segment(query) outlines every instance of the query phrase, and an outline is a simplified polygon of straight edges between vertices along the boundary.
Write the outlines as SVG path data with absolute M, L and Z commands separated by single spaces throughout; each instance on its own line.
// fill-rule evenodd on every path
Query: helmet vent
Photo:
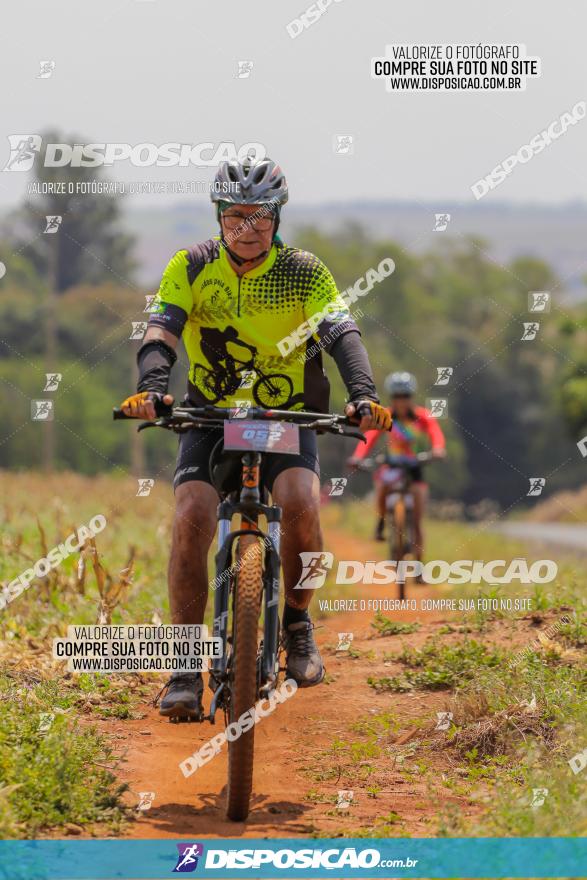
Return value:
M 270 201 L 281 207 L 288 201 L 288 189 L 285 177 L 280 166 L 272 160 L 267 157 L 257 160 L 253 157 L 247 157 L 241 161 L 236 159 L 221 163 L 214 179 L 214 188 L 211 192 L 211 200 L 216 203 L 225 202 L 232 204 L 263 204 Z

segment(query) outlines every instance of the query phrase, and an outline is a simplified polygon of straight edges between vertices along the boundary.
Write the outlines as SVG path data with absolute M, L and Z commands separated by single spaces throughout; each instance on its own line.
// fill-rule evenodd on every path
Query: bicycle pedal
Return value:
M 187 715 L 176 715 L 172 716 L 169 716 L 169 721 L 176 724 L 180 723 L 199 722 L 203 720 L 201 717 L 195 717 Z

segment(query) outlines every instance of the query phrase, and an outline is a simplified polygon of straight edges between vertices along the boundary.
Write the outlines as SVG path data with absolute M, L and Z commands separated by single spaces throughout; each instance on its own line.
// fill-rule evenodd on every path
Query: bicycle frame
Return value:
M 412 474 L 408 468 L 404 468 L 401 483 L 398 480 L 398 484 L 393 484 L 389 486 L 386 495 L 397 495 L 401 497 L 397 500 L 402 500 L 405 504 L 406 498 L 413 498 L 412 486 L 413 480 Z M 393 509 L 393 507 L 387 508 L 390 513 Z
M 242 487 L 237 501 L 234 497 L 235 493 L 220 502 L 218 506 L 218 548 L 215 558 L 217 587 L 215 592 L 213 634 L 222 640 L 221 656 L 213 659 L 210 673 L 218 686 L 214 692 L 208 720 L 213 724 L 216 711 L 221 706 L 225 708 L 226 685 L 229 679 L 229 655 L 227 649 L 229 607 L 231 588 L 236 586 L 234 576 L 226 577 L 230 570 L 234 543 L 242 535 L 255 535 L 263 540 L 265 551 L 263 572 L 264 626 L 259 681 L 259 696 L 264 699 L 276 687 L 278 672 L 279 617 L 278 612 L 279 594 L 281 510 L 277 505 L 264 504 L 261 497 L 260 478 L 261 452 L 245 452 L 242 457 Z M 236 514 L 242 514 L 242 528 L 231 531 L 231 519 Z M 259 515 L 265 515 L 268 525 L 267 536 L 258 526 Z

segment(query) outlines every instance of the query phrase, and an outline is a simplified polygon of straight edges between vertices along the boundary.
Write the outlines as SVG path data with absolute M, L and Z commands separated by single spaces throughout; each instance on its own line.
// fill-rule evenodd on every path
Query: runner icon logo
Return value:
M 136 807 L 137 811 L 146 811 L 150 809 L 153 801 L 155 797 L 155 792 L 139 792 L 139 801 Z
M 347 484 L 347 478 L 343 477 L 334 477 L 330 479 L 331 485 L 330 490 L 328 494 L 331 496 L 338 496 L 342 495 Z
M 444 731 L 449 729 L 451 721 L 453 717 L 453 712 L 443 711 L 441 712 L 437 712 L 437 723 L 435 729 Z
M 3 170 L 6 171 L 30 171 L 33 166 L 35 158 L 39 151 L 42 144 L 42 140 L 41 135 L 8 135 L 10 147 L 10 156 L 6 165 Z
M 338 790 L 337 806 L 338 810 L 344 810 L 349 809 L 354 799 L 354 792 L 351 790 Z
M 452 367 L 437 367 L 437 378 L 434 384 L 437 385 L 447 385 L 454 371 Z
M 337 646 L 336 651 L 349 651 L 354 637 L 354 633 L 338 632 L 338 642 Z
M 193 872 L 197 868 L 198 860 L 203 854 L 203 845 L 199 843 L 183 843 L 177 845 L 179 855 L 175 866 L 172 872 Z
M 548 794 L 549 790 L 546 788 L 536 788 L 532 790 L 532 798 L 530 803 L 530 807 L 534 809 L 539 807 L 543 805 Z
M 546 479 L 542 477 L 534 477 L 529 479 L 530 485 L 528 493 L 527 491 L 527 496 L 537 496 L 541 495 L 546 483 Z
M 304 551 L 299 554 L 302 565 L 302 571 L 299 579 L 294 589 L 317 589 L 323 586 L 328 572 L 332 567 L 334 559 L 333 554 L 329 552 L 309 551 Z
M 150 495 L 151 490 L 154 486 L 154 479 L 148 478 L 139 478 L 138 481 L 138 489 L 136 495 L 138 497 L 145 497 Z
M 62 378 L 62 373 L 46 373 L 46 383 L 43 391 L 54 391 L 58 390 L 59 384 Z
M 451 219 L 451 215 L 447 213 L 435 213 L 435 224 L 432 231 L 444 231 L 446 230 Z
M 62 215 L 45 215 L 46 222 L 46 226 L 44 230 L 44 234 L 53 234 L 57 232 L 62 222 Z

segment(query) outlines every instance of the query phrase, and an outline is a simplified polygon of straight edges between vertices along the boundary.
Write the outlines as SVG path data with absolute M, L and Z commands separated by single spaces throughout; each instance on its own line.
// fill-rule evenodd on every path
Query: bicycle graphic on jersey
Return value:
M 263 371 L 256 359 L 257 349 L 240 339 L 235 328 L 229 325 L 224 331 L 217 328 L 201 328 L 201 350 L 211 367 L 195 362 L 191 372 L 191 381 L 206 398 L 212 404 L 231 396 L 240 388 L 245 387 L 246 373 L 252 373 L 257 377 L 252 388 L 253 399 L 257 405 L 268 409 L 287 406 L 292 403 L 293 383 L 288 375 L 275 373 L 268 374 Z M 243 359 L 235 356 L 228 351 L 228 343 L 248 350 L 249 357 Z

